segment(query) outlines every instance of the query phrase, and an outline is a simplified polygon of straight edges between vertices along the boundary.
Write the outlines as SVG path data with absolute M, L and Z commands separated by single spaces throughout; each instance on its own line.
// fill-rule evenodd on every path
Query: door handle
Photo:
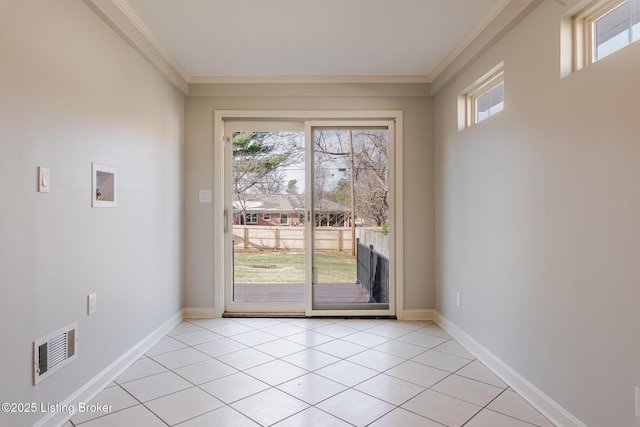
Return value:
M 224 233 L 228 233 L 228 209 L 224 209 L 223 213 L 224 229 Z

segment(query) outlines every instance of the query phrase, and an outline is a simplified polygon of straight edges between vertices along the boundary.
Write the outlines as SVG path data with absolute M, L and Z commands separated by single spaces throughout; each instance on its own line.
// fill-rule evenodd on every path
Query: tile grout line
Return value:
M 433 389 L 437 385 L 454 375 L 473 381 L 494 387 L 498 386 L 457 373 L 479 359 L 467 359 L 467 363 L 452 372 L 429 364 L 416 361 L 415 359 L 433 350 L 446 356 L 461 358 L 461 356 L 449 352 L 438 350 L 439 347 L 450 342 L 458 343 L 451 337 L 431 333 L 423 329 L 429 326 L 434 325 L 441 329 L 435 322 L 427 322 L 423 325 L 412 325 L 420 327 L 404 328 L 390 321 L 378 322 L 371 322 L 371 326 L 364 323 L 359 323 L 357 328 L 344 325 L 349 319 L 338 320 L 319 327 L 309 327 L 306 323 L 302 325 L 295 324 L 297 319 L 277 320 L 281 323 L 273 323 L 267 322 L 263 325 L 257 325 L 252 322 L 241 322 L 231 318 L 231 323 L 249 328 L 249 330 L 228 335 L 224 335 L 206 327 L 193 322 L 192 319 L 184 319 L 185 324 L 195 325 L 198 329 L 190 330 L 172 335 L 167 334 L 164 338 L 170 338 L 182 344 L 183 348 L 176 349 L 150 356 L 145 353 L 139 360 L 146 357 L 166 370 L 159 373 L 144 376 L 121 384 L 114 379 L 114 385 L 124 391 L 143 407 L 168 426 L 168 423 L 163 420 L 144 403 L 138 399 L 125 389 L 123 385 L 132 382 L 164 373 L 169 371 L 192 386 L 185 389 L 179 390 L 151 399 L 147 403 L 193 388 L 200 390 L 220 402 L 221 406 L 217 408 L 181 421 L 183 423 L 226 407 L 257 423 L 257 421 L 230 405 L 269 390 L 281 392 L 292 398 L 304 403 L 306 407 L 275 422 L 278 423 L 295 416 L 309 409 L 313 408 L 338 419 L 348 424 L 353 425 L 337 415 L 322 409 L 318 405 L 347 391 L 358 392 L 392 406 L 392 408 L 367 424 L 374 423 L 394 411 L 401 409 L 412 413 L 422 418 L 431 419 L 402 407 L 406 403 L 429 390 L 469 404 L 473 403 Z M 387 375 L 395 379 L 413 384 L 425 389 L 399 404 L 392 403 L 356 388 L 360 385 L 383 375 Z M 266 389 L 242 397 L 232 402 L 227 403 L 219 399 L 213 394 L 202 388 L 202 386 L 239 373 L 243 374 L 260 383 L 266 385 Z M 340 385 L 345 389 L 312 404 L 286 391 L 278 388 L 289 382 L 312 374 Z M 445 377 L 426 387 L 388 373 L 392 368 L 410 362 L 448 373 Z M 176 370 L 211 360 L 218 362 L 234 369 L 234 371 L 200 384 L 197 384 L 176 372 Z M 344 384 L 317 372 L 325 368 L 343 362 L 347 362 L 375 372 L 372 376 L 364 379 L 352 385 Z M 303 373 L 272 385 L 245 371 L 276 361 L 280 361 L 304 371 Z M 218 358 L 229 355 L 248 349 L 254 350 L 273 359 L 245 368 L 239 369 Z M 308 350 L 313 350 L 337 359 L 335 361 L 312 370 L 283 359 Z M 171 368 L 153 358 L 185 349 L 193 349 L 206 356 L 207 359 Z M 349 359 L 368 351 L 376 351 L 392 357 L 400 358 L 402 361 L 382 370 L 374 369 Z M 207 353 L 196 347 L 223 339 L 227 339 L 244 346 L 245 348 L 214 356 Z M 289 343 L 301 345 L 305 348 L 289 353 L 275 356 L 256 347 L 283 339 Z M 363 349 L 347 355 L 338 355 L 316 348 L 325 344 L 339 341 L 362 347 Z M 382 345 L 396 342 L 419 347 L 422 351 L 410 356 L 394 354 L 378 349 Z M 311 345 L 294 341 L 289 338 L 294 336 L 312 332 L 328 337 L 329 341 Z M 418 333 L 445 341 L 431 347 L 420 344 L 416 344 L 410 340 L 404 341 L 400 339 L 414 333 Z M 178 337 L 191 333 L 206 332 L 220 336 L 212 340 L 190 344 L 181 341 Z M 254 332 L 260 332 L 273 336 L 270 340 L 250 345 L 236 339 L 240 335 Z M 278 335 L 264 330 L 269 328 L 286 325 L 301 328 L 301 332 L 285 335 Z M 385 340 L 373 345 L 367 340 L 363 346 L 363 340 L 351 341 L 344 339 L 362 333 L 370 334 Z M 380 333 L 370 331 L 385 324 L 405 331 L 405 333 L 391 336 Z M 489 410 L 489 405 L 509 390 L 508 384 L 506 387 L 485 405 L 477 412 L 462 425 L 467 424 L 485 410 Z M 329 328 L 335 325 L 354 330 L 342 336 L 337 330 L 332 336 L 317 329 Z M 496 411 L 496 413 L 533 425 L 527 421 Z M 218 322 L 223 325 L 229 322 Z M 72 426 L 76 426 L 73 422 L 69 421 Z M 129 407 L 115 412 L 131 408 Z

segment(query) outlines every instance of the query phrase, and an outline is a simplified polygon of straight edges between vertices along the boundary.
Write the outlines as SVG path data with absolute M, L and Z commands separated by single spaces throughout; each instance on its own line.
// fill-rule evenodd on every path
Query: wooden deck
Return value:
M 244 303 L 269 302 L 304 302 L 304 284 L 240 284 L 236 283 L 234 286 L 234 301 Z M 315 284 L 315 302 L 321 304 L 342 303 L 365 303 L 369 302 L 369 296 L 359 283 L 347 283 L 345 284 Z

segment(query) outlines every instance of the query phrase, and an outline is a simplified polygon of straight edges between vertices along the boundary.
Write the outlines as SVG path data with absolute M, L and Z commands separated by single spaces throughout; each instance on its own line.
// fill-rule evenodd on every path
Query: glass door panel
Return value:
M 229 250 L 230 277 L 226 279 L 225 303 L 227 312 L 304 312 L 306 271 L 304 222 L 305 204 L 305 155 L 303 122 L 226 122 L 225 129 L 227 149 L 228 181 L 226 198 L 227 202 L 227 246 Z
M 388 125 L 331 126 L 319 124 L 309 128 L 313 154 L 310 178 L 311 182 L 310 195 L 307 200 L 311 207 L 309 220 L 312 239 L 311 310 L 318 313 L 335 310 L 375 310 L 377 314 L 391 314 L 390 295 L 390 235 L 391 214 L 390 133 Z M 369 311 L 361 314 L 375 314 Z

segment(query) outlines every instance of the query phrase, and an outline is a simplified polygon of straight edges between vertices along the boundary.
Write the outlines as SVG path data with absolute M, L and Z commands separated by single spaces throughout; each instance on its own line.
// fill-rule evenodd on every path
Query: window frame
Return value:
M 466 121 L 465 119 L 466 128 L 473 126 L 499 113 L 504 110 L 505 101 L 503 97 L 503 108 L 495 113 L 491 114 L 484 118 L 479 120 L 478 117 L 477 100 L 497 87 L 505 84 L 503 63 L 501 63 L 477 81 L 469 88 L 465 91 Z
M 270 221 L 271 219 L 271 214 L 269 213 L 264 213 L 262 214 L 263 216 L 263 221 Z
M 286 213 L 280 213 L 280 225 L 288 225 L 289 223 L 289 215 Z M 283 221 L 284 219 L 284 223 Z
M 593 2 L 573 17 L 574 60 L 574 70 L 576 71 L 601 60 L 608 56 L 615 51 L 595 60 L 595 54 L 594 23 L 625 3 L 632 0 L 599 0 Z M 631 41 L 617 50 L 620 50 L 635 42 Z
M 245 220 L 245 224 L 258 224 L 258 214 L 256 213 L 247 213 L 246 216 Z

